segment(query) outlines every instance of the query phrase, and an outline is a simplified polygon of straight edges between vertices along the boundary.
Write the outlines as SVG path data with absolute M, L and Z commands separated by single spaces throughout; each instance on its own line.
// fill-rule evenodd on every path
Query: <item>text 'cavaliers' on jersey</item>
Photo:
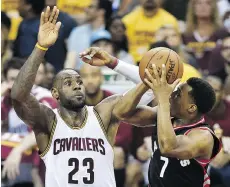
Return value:
M 214 143 L 212 155 L 212 158 L 208 160 L 200 160 L 196 159 L 182 160 L 175 158 L 162 156 L 159 149 L 158 140 L 156 132 L 157 132 L 157 128 L 155 125 L 152 137 L 152 147 L 153 153 L 150 164 L 149 169 L 149 179 L 150 187 L 210 187 L 210 179 L 206 171 L 209 163 L 218 153 L 221 147 L 220 142 L 208 125 L 204 123 L 204 118 L 198 122 L 194 124 L 174 128 L 176 135 L 185 135 L 189 133 L 192 129 L 197 128 L 210 131 L 212 134 L 214 139 Z
M 56 125 L 53 125 L 50 140 L 46 150 L 40 155 L 46 166 L 46 178 L 45 182 L 47 187 L 73 187 L 78 186 L 85 187 L 83 186 L 102 187 L 116 187 L 113 164 L 114 157 L 113 148 L 109 143 L 102 129 L 99 116 L 93 107 L 85 107 L 87 116 L 80 128 L 72 127 L 65 123 L 59 114 L 57 110 L 54 110 L 57 120 Z

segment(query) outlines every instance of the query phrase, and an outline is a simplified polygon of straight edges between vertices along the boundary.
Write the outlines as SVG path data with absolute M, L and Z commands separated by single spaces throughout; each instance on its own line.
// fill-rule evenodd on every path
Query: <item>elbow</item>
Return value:
M 166 156 L 172 152 L 172 149 L 173 151 L 176 147 L 176 144 L 171 140 L 167 138 L 165 138 L 159 141 L 159 143 L 160 151 L 163 156 Z
M 127 119 L 128 116 L 126 112 L 123 112 L 125 111 L 121 108 L 123 107 L 115 107 L 113 111 L 113 116 L 114 116 L 118 119 L 122 121 L 125 121 L 123 120 Z

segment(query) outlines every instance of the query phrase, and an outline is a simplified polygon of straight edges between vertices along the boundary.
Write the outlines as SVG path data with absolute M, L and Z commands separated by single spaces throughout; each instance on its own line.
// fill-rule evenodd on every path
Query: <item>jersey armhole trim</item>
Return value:
M 93 109 L 93 111 L 98 121 L 105 136 L 110 145 L 113 147 L 110 142 L 108 137 L 107 132 L 104 125 L 102 120 L 100 116 L 96 110 L 97 109 Z
M 44 157 L 49 150 L 50 149 L 53 137 L 57 124 L 57 118 L 55 114 L 55 119 L 53 121 L 50 135 L 48 143 L 44 151 L 39 154 L 39 155 L 41 158 Z

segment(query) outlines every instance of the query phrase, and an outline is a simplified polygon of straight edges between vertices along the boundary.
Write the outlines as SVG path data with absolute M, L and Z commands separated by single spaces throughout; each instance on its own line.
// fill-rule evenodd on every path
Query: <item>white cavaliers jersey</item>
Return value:
M 53 125 L 49 144 L 44 152 L 41 156 L 46 166 L 46 172 L 45 187 L 75 187 L 77 186 L 82 187 L 88 186 L 95 187 L 116 187 L 113 164 L 114 158 L 113 148 L 109 143 L 104 133 L 100 124 L 100 118 L 94 110 L 93 107 L 84 107 L 87 112 L 87 116 L 81 127 L 78 128 L 70 126 L 63 121 L 57 110 L 54 110 L 57 120 L 56 125 Z

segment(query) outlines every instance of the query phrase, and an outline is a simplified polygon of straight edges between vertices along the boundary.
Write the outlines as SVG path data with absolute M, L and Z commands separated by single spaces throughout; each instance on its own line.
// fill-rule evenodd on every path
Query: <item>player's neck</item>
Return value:
M 192 117 L 180 118 L 176 120 L 175 120 L 174 124 L 175 123 L 174 125 L 176 126 L 180 126 L 193 124 L 201 120 L 202 116 L 203 115 L 199 115 Z
M 32 19 L 38 16 L 32 12 L 28 12 L 26 16 L 23 18 L 28 19 Z
M 87 105 L 91 106 L 95 106 L 96 105 L 100 102 L 102 101 L 100 100 L 103 100 L 104 95 L 103 90 L 100 89 L 96 94 L 92 95 L 87 95 L 86 97 L 86 101 Z
M 69 110 L 63 107 L 60 107 L 59 109 L 59 113 L 64 121 L 68 124 L 72 126 L 81 126 L 83 122 L 85 119 L 87 111 L 85 107 L 78 109 L 80 110 L 75 111 Z

